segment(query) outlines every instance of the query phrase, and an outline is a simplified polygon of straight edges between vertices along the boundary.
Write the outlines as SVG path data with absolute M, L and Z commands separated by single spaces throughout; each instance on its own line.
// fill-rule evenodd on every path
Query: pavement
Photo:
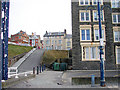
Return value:
M 32 71 L 34 66 L 35 67 L 36 67 L 40 65 L 40 61 L 42 60 L 42 56 L 45 50 L 39 49 L 36 50 L 27 58 L 26 59 L 18 68 L 18 72 L 20 73 L 23 72 Z
M 93 87 L 91 87 L 91 84 L 83 85 L 71 85 L 71 77 L 72 77 L 77 74 L 81 74 L 80 73 L 80 71 L 64 71 L 66 72 L 62 71 L 58 71 L 46 70 L 45 71 L 36 76 L 35 78 L 31 79 L 21 82 L 18 84 L 12 86 L 9 88 L 118 88 L 118 83 L 108 83 L 107 82 L 106 87 L 102 87 L 98 84 L 94 84 L 96 85 Z M 88 75 L 88 76 L 92 73 L 89 71 L 90 72 L 86 71 L 87 72 L 83 71 L 85 72 L 81 72 L 82 76 L 84 73 L 84 75 Z

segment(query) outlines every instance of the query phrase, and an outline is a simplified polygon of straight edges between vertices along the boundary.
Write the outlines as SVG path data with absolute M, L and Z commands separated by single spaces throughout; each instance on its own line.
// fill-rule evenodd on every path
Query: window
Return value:
M 95 25 L 93 26 L 94 30 L 94 41 L 99 41 L 100 37 L 99 36 L 99 25 Z M 105 38 L 105 25 L 102 25 L 102 29 L 101 27 L 102 31 L 102 38 L 105 42 L 106 39 Z
M 91 25 L 80 25 L 79 29 L 80 27 L 80 40 L 83 41 L 91 41 Z
M 89 22 L 90 20 L 90 11 L 89 10 L 85 11 L 87 10 L 80 10 L 80 17 L 79 17 L 81 22 Z
M 57 44 L 57 41 L 55 39 L 55 44 Z
M 49 50 L 50 48 L 50 46 L 46 46 L 46 49 Z
M 99 40 L 100 39 L 99 36 L 99 29 L 96 29 L 94 30 L 95 40 Z M 104 30 L 102 28 L 102 38 L 104 41 Z
M 83 53 L 84 51 L 83 58 L 83 59 L 88 60 L 92 60 L 90 59 L 94 60 L 92 59 L 96 60 L 100 60 L 99 53 L 99 47 L 97 46 L 91 47 L 87 46 L 89 47 L 86 46 L 84 47 L 83 48 Z
M 62 40 L 59 40 L 59 44 L 62 44 Z
M 114 14 L 112 15 L 113 23 L 120 23 L 120 14 Z
M 114 31 L 114 41 L 116 42 L 120 42 L 120 31 Z
M 88 29 L 84 30 L 86 29 L 82 29 L 81 31 L 81 35 L 82 39 L 80 40 L 90 40 L 90 30 Z
M 60 46 L 58 46 L 58 49 L 61 50 L 63 48 Z
M 90 5 L 90 0 L 79 0 L 79 5 Z
M 120 47 L 116 47 L 116 64 L 120 64 Z
M 72 48 L 68 47 L 67 46 L 67 50 L 70 50 Z
M 54 40 L 52 40 L 52 44 L 54 44 Z
M 69 45 L 71 44 L 68 40 L 67 45 L 67 46 L 71 46 Z
M 46 42 L 46 44 L 49 44 L 50 43 L 48 39 Z
M 98 4 L 98 0 L 92 0 L 92 5 L 97 5 Z M 100 0 L 100 4 L 103 5 L 103 0 Z
M 83 53 L 82 57 L 83 55 L 83 60 L 100 60 L 99 51 L 99 47 L 97 46 L 90 46 L 92 47 L 88 46 L 84 46 L 82 50 L 83 50 L 83 51 L 82 55 Z
M 119 8 L 120 6 L 119 7 L 120 1 L 118 0 L 111 0 L 111 4 L 112 8 Z
M 21 36 L 19 36 L 19 39 L 21 39 Z
M 93 10 L 93 21 L 99 21 L 98 12 L 99 11 Z M 102 11 L 101 14 L 101 20 L 104 21 L 104 11 Z

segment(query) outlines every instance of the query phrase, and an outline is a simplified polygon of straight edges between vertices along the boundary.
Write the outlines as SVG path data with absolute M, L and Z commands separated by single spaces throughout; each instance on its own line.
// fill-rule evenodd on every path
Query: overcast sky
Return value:
M 45 33 L 47 29 L 48 32 L 54 32 L 59 31 L 63 32 L 65 28 L 68 31 L 66 32 L 72 34 L 71 27 L 71 0 L 10 0 L 10 17 L 9 26 L 9 36 L 18 32 L 21 30 L 26 31 L 27 34 L 31 34 L 33 32 L 37 32 L 35 33 L 41 36 L 42 38 Z

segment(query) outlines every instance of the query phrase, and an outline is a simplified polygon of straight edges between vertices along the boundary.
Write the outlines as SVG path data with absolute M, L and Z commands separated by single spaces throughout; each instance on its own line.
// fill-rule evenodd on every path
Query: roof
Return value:
M 65 37 L 65 39 L 69 39 L 72 38 L 72 34 L 67 34 Z
M 46 37 L 59 36 L 64 36 L 65 32 L 50 32 L 48 33 L 44 33 L 46 34 L 42 37 Z

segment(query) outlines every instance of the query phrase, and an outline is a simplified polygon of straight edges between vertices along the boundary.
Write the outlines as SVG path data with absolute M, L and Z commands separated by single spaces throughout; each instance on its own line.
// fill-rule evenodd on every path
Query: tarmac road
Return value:
M 36 67 L 40 65 L 40 62 L 42 58 L 42 56 L 45 50 L 38 49 L 34 51 L 22 64 L 18 67 L 18 71 L 21 72 L 32 71 L 34 66 L 35 67 Z

